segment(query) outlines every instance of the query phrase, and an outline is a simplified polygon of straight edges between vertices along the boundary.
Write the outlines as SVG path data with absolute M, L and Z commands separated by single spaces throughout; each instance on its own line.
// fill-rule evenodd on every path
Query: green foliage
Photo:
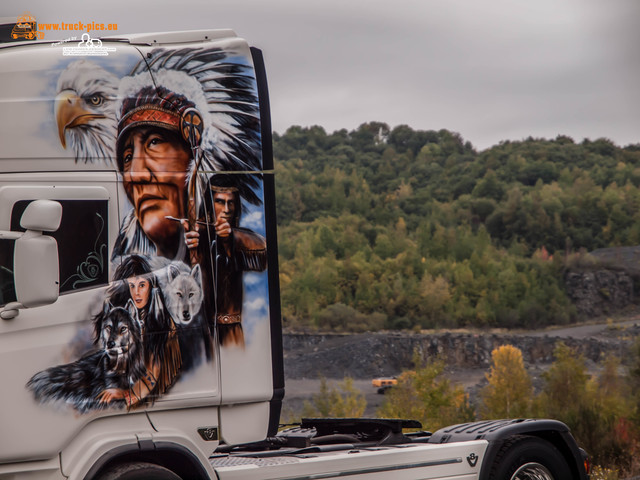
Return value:
M 366 408 L 366 400 L 363 394 L 354 386 L 353 379 L 349 377 L 345 377 L 343 381 L 336 387 L 330 386 L 325 378 L 321 378 L 320 392 L 312 395 L 311 402 L 305 400 L 302 413 L 303 417 L 344 418 L 358 418 L 362 416 Z
M 636 399 L 640 400 L 640 338 L 637 338 L 633 346 L 633 361 L 631 365 L 629 370 L 630 382 L 630 386 L 632 393 Z M 640 424 L 640 416 L 638 419 L 638 424 Z
M 412 419 L 420 421 L 424 429 L 436 430 L 444 426 L 474 420 L 474 412 L 468 401 L 468 396 L 460 386 L 455 386 L 443 375 L 444 367 L 444 362 L 440 360 L 431 361 L 424 364 L 420 356 L 414 352 L 414 362 L 417 366 L 416 370 L 406 371 L 399 376 L 397 385 L 388 391 L 384 402 L 376 414 L 380 417 Z
M 536 400 L 538 416 L 561 420 L 568 425 L 579 444 L 588 451 L 596 464 L 609 464 L 615 461 L 619 465 L 629 465 L 632 459 L 631 453 L 634 442 L 630 435 L 628 418 L 631 414 L 633 406 L 628 400 L 628 391 L 618 372 L 619 360 L 612 357 L 607 358 L 604 363 L 604 368 L 598 377 L 591 377 L 587 374 L 584 357 L 560 342 L 554 351 L 555 361 L 549 370 L 544 374 L 545 386 Z
M 341 332 L 364 332 L 371 329 L 378 330 L 384 326 L 386 319 L 386 315 L 378 312 L 374 312 L 368 315 L 363 314 L 351 307 L 340 303 L 330 305 L 324 309 L 319 313 L 317 323 L 320 329 Z
M 293 127 L 274 138 L 282 295 L 285 326 L 300 328 L 326 328 L 356 331 L 384 328 L 483 327 L 529 328 L 571 322 L 576 314 L 563 289 L 563 260 L 576 252 L 608 246 L 640 244 L 640 149 L 636 144 L 621 149 L 606 139 L 577 143 L 564 135 L 552 140 L 530 138 L 519 142 L 504 142 L 478 153 L 454 131 L 417 131 L 405 125 L 392 128 L 381 122 L 370 122 L 352 131 L 327 132 L 320 127 Z M 347 315 L 358 316 L 357 327 L 351 328 L 344 309 L 334 322 L 328 312 L 340 304 L 351 309 Z M 551 254 L 546 260 L 533 255 L 543 247 Z M 375 311 L 378 317 L 367 320 Z

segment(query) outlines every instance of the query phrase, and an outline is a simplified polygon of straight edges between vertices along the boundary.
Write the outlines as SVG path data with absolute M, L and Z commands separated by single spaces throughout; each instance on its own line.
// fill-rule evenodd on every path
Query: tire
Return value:
M 497 454 L 489 476 L 489 480 L 569 480 L 573 478 L 569 467 L 564 457 L 554 445 L 537 437 L 527 436 L 517 436 L 508 439 Z
M 170 470 L 155 464 L 139 462 L 119 465 L 106 471 L 106 472 L 97 478 L 100 480 L 182 480 L 180 477 Z

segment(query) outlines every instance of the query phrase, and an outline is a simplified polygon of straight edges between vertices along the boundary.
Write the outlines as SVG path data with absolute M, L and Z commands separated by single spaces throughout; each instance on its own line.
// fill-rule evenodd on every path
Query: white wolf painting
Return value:
M 203 352 L 209 361 L 212 357 L 212 339 L 204 315 L 203 304 L 202 275 L 199 263 L 190 270 L 184 263 L 173 262 L 167 266 L 167 281 L 163 289 L 166 305 L 177 327 L 183 366 L 183 371 L 187 371 L 201 363 Z
M 201 274 L 200 265 L 194 266 L 190 273 L 183 272 L 172 263 L 168 268 L 168 282 L 164 290 L 165 300 L 170 313 L 175 322 L 185 325 L 190 323 L 200 311 L 202 305 L 203 297 L 201 282 L 202 275 Z

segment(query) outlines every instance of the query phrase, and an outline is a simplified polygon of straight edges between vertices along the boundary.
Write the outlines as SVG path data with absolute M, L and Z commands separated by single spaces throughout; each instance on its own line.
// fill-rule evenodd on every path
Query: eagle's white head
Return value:
M 60 141 L 64 148 L 70 147 L 75 153 L 76 161 L 115 163 L 115 143 L 117 132 L 115 105 L 117 98 L 119 78 L 89 60 L 78 60 L 68 65 L 58 79 L 54 110 Z

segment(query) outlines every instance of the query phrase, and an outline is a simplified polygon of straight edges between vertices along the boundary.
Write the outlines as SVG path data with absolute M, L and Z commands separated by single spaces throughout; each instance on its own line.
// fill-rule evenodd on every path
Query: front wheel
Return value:
M 120 465 L 109 470 L 99 477 L 99 480 L 181 480 L 181 478 L 170 470 L 155 464 L 140 462 L 130 463 Z
M 516 436 L 507 440 L 496 456 L 489 478 L 493 480 L 570 480 L 572 476 L 568 465 L 564 457 L 554 445 L 537 437 L 525 436 Z

